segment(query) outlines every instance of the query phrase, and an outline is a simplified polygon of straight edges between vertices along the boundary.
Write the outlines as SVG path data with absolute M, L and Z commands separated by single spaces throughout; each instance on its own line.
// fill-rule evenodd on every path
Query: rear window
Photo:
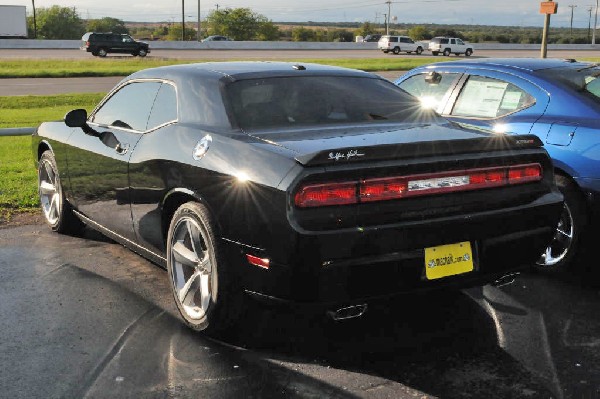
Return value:
M 571 89 L 584 95 L 600 103 L 600 68 L 598 64 L 589 64 L 589 66 L 577 69 L 573 68 L 555 68 L 536 71 L 537 73 L 543 76 L 550 81 L 560 82 Z
M 430 111 L 423 111 L 418 101 L 408 94 L 391 83 L 383 80 L 367 78 L 333 77 L 293 77 L 244 80 L 235 82 L 226 87 L 228 101 L 237 125 L 243 129 L 254 129 L 304 125 L 372 123 L 385 121 L 398 122 L 431 120 L 438 117 Z

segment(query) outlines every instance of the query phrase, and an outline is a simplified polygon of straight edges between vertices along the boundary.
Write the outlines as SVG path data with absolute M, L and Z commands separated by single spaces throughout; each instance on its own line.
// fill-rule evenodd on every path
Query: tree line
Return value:
M 354 40 L 356 36 L 365 36 L 371 34 L 385 34 L 385 28 L 380 24 L 368 22 L 360 23 L 318 23 L 314 22 L 294 23 L 275 23 L 266 17 L 247 8 L 227 8 L 211 11 L 202 22 L 200 36 L 223 35 L 235 40 L 294 41 L 330 42 L 335 41 L 349 42 Z M 128 33 L 139 39 L 154 40 L 182 40 L 182 23 L 138 24 L 128 24 L 120 19 L 109 17 L 85 20 L 80 17 L 75 7 L 63 7 L 55 5 L 48 8 L 37 8 L 36 13 L 36 27 L 34 31 L 33 16 L 28 16 L 29 37 L 33 37 L 36 30 L 38 39 L 80 39 L 83 34 L 90 31 L 99 32 Z M 528 44 L 540 44 L 542 37 L 542 27 L 519 27 L 467 25 L 403 24 L 391 24 L 390 35 L 407 35 L 416 40 L 426 40 L 436 36 L 444 36 L 459 37 L 471 43 L 490 42 Z M 551 28 L 549 34 L 549 43 L 590 43 L 590 29 Z M 196 40 L 198 36 L 195 23 L 187 23 L 185 27 L 184 35 L 185 40 Z

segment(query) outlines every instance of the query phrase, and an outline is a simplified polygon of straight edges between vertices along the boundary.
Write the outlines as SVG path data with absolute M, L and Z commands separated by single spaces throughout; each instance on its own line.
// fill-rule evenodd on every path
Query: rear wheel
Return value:
M 167 243 L 167 266 L 171 289 L 179 311 L 188 326 L 196 330 L 211 333 L 223 332 L 236 323 L 242 310 L 242 294 L 236 283 L 237 279 L 233 275 L 231 267 L 227 263 L 220 244 L 215 235 L 215 227 L 207 208 L 200 203 L 189 202 L 182 205 L 176 210 L 169 227 Z
M 102 57 L 106 57 L 107 55 L 108 54 L 106 49 L 104 48 L 99 48 L 97 54 L 98 52 L 98 56 Z
M 451 53 L 450 49 L 446 49 L 443 51 L 443 55 L 445 56 L 449 56 Z
M 384 54 L 385 52 L 385 54 L 389 53 L 389 50 L 382 50 Z
M 41 208 L 46 222 L 52 230 L 61 233 L 80 233 L 84 226 L 83 223 L 73 214 L 71 205 L 65 199 L 63 192 L 58 170 L 54 156 L 52 152 L 48 150 L 42 154 L 38 163 L 38 189 Z
M 560 218 L 553 238 L 544 252 L 536 263 L 537 268 L 545 271 L 554 272 L 558 272 L 566 270 L 578 257 L 581 251 L 580 244 L 583 232 L 586 226 L 587 214 L 584 201 L 576 185 L 568 178 L 560 175 L 556 175 L 556 184 L 564 196 L 564 200 L 563 211 Z
M 393 50 L 393 53 L 396 55 L 398 55 L 400 52 L 401 51 L 399 47 L 395 47 Z
M 421 47 L 417 47 L 416 52 L 417 56 L 418 55 L 422 54 L 423 50 L 423 48 Z
M 465 52 L 465 56 L 467 57 L 471 56 L 473 52 L 472 49 L 467 49 Z

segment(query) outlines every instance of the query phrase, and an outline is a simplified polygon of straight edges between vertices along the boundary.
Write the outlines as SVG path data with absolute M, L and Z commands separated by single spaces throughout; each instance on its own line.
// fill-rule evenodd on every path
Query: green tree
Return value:
M 374 26 L 369 22 L 364 22 L 359 29 L 355 31 L 356 35 L 362 36 L 364 37 L 370 34 L 373 34 L 376 30 Z
M 115 18 L 105 17 L 101 19 L 88 20 L 87 25 L 87 30 L 94 32 L 109 32 L 121 34 L 128 34 L 129 32 L 123 21 Z
M 421 26 L 414 26 L 408 30 L 408 36 L 409 36 L 414 40 L 418 40 L 431 39 L 432 37 L 428 30 L 425 27 Z
M 270 21 L 266 19 L 260 23 L 257 33 L 256 38 L 262 41 L 274 41 L 279 40 L 280 36 L 280 32 L 278 27 L 274 23 Z
M 85 25 L 77 13 L 75 7 L 72 8 L 55 5 L 49 8 L 40 8 L 36 10 L 36 16 L 38 31 L 38 38 L 45 39 L 65 40 L 68 39 L 80 39 L 85 31 Z
M 235 40 L 254 40 L 263 37 L 273 37 L 278 30 L 275 25 L 263 15 L 254 12 L 249 8 L 228 8 L 220 10 L 213 10 L 206 18 L 206 23 L 209 35 L 223 35 L 231 38 Z
M 301 27 L 296 27 L 292 29 L 292 40 L 296 42 L 298 42 L 315 41 L 316 36 L 315 31 Z
M 182 32 L 182 27 L 180 23 L 173 24 L 168 30 L 167 40 L 173 41 L 177 41 L 181 40 Z M 185 34 L 184 41 L 192 41 L 197 39 L 197 34 L 196 30 L 186 25 L 185 28 Z

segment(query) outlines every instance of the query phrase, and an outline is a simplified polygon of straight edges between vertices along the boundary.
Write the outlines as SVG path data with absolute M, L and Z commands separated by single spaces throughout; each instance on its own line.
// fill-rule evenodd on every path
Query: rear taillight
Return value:
M 310 184 L 302 186 L 294 198 L 295 205 L 300 208 L 352 204 L 399 199 L 410 197 L 440 194 L 462 191 L 466 191 L 526 183 L 541 180 L 543 175 L 541 164 L 527 164 L 507 167 L 498 167 L 455 171 L 384 178 L 376 178 L 357 181 Z
M 89 47 L 90 46 L 90 42 L 88 41 L 86 41 L 86 45 L 84 46 Z

